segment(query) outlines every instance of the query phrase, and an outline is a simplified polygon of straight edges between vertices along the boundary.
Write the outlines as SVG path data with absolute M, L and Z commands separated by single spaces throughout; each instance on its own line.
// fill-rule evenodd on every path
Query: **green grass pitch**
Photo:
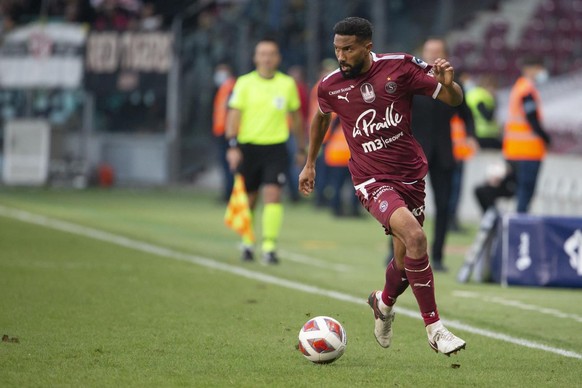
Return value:
M 364 300 L 372 290 L 382 287 L 386 241 L 381 227 L 371 218 L 338 220 L 305 201 L 297 205 L 286 204 L 284 228 L 280 242 L 282 265 L 275 267 L 239 263 L 236 234 L 223 225 L 224 205 L 217 203 L 213 194 L 184 190 L 91 190 L 85 191 L 0 188 L 0 337 L 0 387 L 57 386 L 123 386 L 263 387 L 445 386 L 512 387 L 534 386 L 563 387 L 580 385 L 582 366 L 582 314 L 581 291 L 564 289 L 505 288 L 489 284 L 458 284 L 454 278 L 475 232 L 474 225 L 466 235 L 449 235 L 446 261 L 452 271 L 436 274 L 437 300 L 442 317 L 455 322 L 462 328 L 452 330 L 467 341 L 467 349 L 450 358 L 435 354 L 428 346 L 422 323 L 419 318 L 397 313 L 392 348 L 382 350 L 373 338 L 373 318 Z M 329 315 L 341 321 L 348 334 L 348 346 L 342 358 L 330 365 L 312 365 L 295 349 L 300 326 L 314 315 Z M 461 329 L 466 326 L 554 349 L 532 348 Z M 295 288 L 296 284 L 317 287 L 351 297 L 348 301 Z M 396 304 L 408 312 L 418 311 L 410 289 Z M 15 210 L 24 210 L 33 218 L 18 221 Z M 292 286 L 281 286 L 265 280 L 285 279 Z M 64 232 L 58 221 L 74 228 Z M 430 237 L 431 219 L 426 222 Z

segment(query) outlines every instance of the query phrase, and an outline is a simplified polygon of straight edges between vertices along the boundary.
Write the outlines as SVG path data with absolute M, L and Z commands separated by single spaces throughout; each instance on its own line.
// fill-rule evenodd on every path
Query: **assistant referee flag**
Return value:
M 241 174 L 236 174 L 234 180 L 233 188 L 227 207 L 224 219 L 226 225 L 241 235 L 246 240 L 254 242 L 255 238 L 252 223 L 252 218 L 244 182 L 244 179 Z

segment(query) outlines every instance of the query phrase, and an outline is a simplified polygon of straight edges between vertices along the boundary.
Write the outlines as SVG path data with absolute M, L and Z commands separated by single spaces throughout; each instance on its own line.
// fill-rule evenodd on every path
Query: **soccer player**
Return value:
M 356 17 L 349 17 L 334 25 L 334 48 L 340 67 L 321 81 L 318 92 L 320 112 L 312 119 L 307 160 L 299 178 L 299 189 L 305 196 L 312 192 L 316 175 L 315 162 L 324 136 L 329 125 L 331 112 L 338 114 L 351 152 L 349 167 L 357 194 L 362 204 L 382 225 L 386 233 L 393 235 L 395 256 L 388 266 L 385 275 L 386 282 L 383 291 L 373 291 L 367 300 L 375 317 L 375 335 L 379 344 L 386 348 L 390 346 L 392 337 L 393 305 L 410 284 L 423 318 L 430 346 L 436 351 L 448 355 L 465 348 L 465 341 L 451 333 L 440 321 L 435 299 L 434 280 L 427 252 L 427 239 L 422 227 L 424 219 L 425 177 L 427 173 L 427 161 L 422 149 L 411 133 L 410 124 L 412 96 L 416 94 L 431 96 L 452 106 L 459 105 L 463 99 L 462 89 L 454 81 L 454 70 L 450 63 L 441 57 L 431 65 L 408 54 L 377 54 L 372 51 L 372 25 L 368 20 Z
M 250 207 L 253 214 L 258 198 L 258 192 L 261 187 L 264 206 L 262 217 L 262 250 L 264 262 L 268 264 L 279 264 L 276 249 L 283 218 L 283 206 L 281 202 L 282 188 L 286 184 L 289 157 L 286 145 L 289 135 L 288 115 L 291 119 L 292 130 L 297 138 L 297 160 L 302 162 L 306 159 L 301 117 L 299 113 L 300 103 L 296 84 L 293 78 L 278 71 L 281 59 L 277 43 L 269 39 L 262 39 L 255 47 L 254 60 L 257 69 L 237 79 L 229 105 L 227 120 L 226 137 L 229 143 L 227 157 L 231 170 L 239 170 L 244 178 Z M 242 261 L 253 261 L 254 257 L 252 241 L 247 241 L 243 238 Z
M 213 118 L 212 131 L 217 143 L 220 156 L 220 163 L 222 171 L 222 185 L 223 183 L 221 198 L 224 202 L 228 202 L 231 193 L 233 188 L 233 182 L 234 178 L 226 159 L 226 152 L 228 148 L 228 144 L 225 138 L 226 119 L 228 110 L 228 101 L 232 93 L 236 78 L 233 74 L 231 67 L 228 64 L 222 63 L 216 66 L 214 74 L 214 81 L 217 88 L 213 103 Z

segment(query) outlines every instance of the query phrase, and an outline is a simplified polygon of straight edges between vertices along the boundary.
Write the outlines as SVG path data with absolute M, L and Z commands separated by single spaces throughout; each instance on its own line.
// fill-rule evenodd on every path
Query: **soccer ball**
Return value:
M 321 364 L 330 363 L 336 360 L 342 356 L 345 350 L 347 343 L 347 338 L 346 333 L 342 325 L 336 320 L 330 317 L 324 316 L 317 316 L 306 322 L 301 329 L 298 336 L 299 340 L 298 348 L 307 359 L 315 363 Z

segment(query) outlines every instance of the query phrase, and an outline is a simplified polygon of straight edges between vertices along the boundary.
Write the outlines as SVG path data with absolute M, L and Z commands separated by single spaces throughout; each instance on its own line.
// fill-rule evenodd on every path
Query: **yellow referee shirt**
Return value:
M 229 103 L 229 107 L 241 111 L 241 121 L 237 139 L 240 144 L 249 143 L 260 145 L 278 144 L 286 142 L 289 136 L 289 128 L 287 114 L 301 108 L 296 84 L 293 78 L 280 72 L 276 72 L 273 78 L 267 79 L 260 76 L 256 70 L 238 78 Z

